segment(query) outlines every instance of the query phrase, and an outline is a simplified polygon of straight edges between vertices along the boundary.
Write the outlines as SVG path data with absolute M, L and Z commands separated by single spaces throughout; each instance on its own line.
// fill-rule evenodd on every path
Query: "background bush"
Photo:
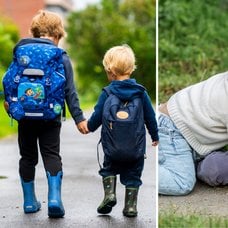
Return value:
M 196 0 L 160 0 L 159 3 L 159 102 L 164 102 L 174 93 L 182 88 L 203 80 L 214 74 L 227 70 L 228 56 L 228 35 L 227 31 L 228 23 L 228 0 L 204 0 L 200 1 Z
M 0 16 L 0 45 L 1 49 L 0 54 L 0 79 L 2 83 L 2 79 L 2 78 L 7 68 L 12 60 L 12 50 L 19 38 L 19 31 L 15 24 L 13 24 L 11 20 L 2 16 Z M 0 90 L 2 93 L 2 84 L 1 82 L 0 85 Z M 2 95 L 1 98 L 2 100 Z
M 0 81 L 2 82 L 2 79 L 5 72 L 7 68 L 12 60 L 13 48 L 19 39 L 19 31 L 15 24 L 13 24 L 11 20 L 2 16 L 0 16 L 0 45 L 1 49 L 0 54 Z M 2 95 L 3 89 L 2 84 L 1 82 L 0 85 L 0 121 L 1 119 L 0 128 L 0 138 L 11 134 L 16 132 L 17 124 L 15 120 L 14 123 L 15 123 L 11 128 L 10 125 L 12 124 L 10 119 L 3 107 L 3 93 Z
M 106 51 L 113 46 L 126 43 L 131 46 L 135 53 L 137 61 L 137 69 L 133 74 L 139 83 L 141 83 L 146 86 L 152 98 L 155 99 L 156 80 L 155 71 L 155 4 L 155 0 L 104 0 L 99 4 L 88 7 L 82 11 L 72 13 L 69 18 L 67 31 L 69 46 L 69 52 L 71 56 L 75 61 L 77 76 L 77 86 L 82 97 L 86 97 L 87 100 L 95 100 L 100 92 L 102 87 L 108 84 L 106 75 L 103 69 L 102 62 L 103 57 Z

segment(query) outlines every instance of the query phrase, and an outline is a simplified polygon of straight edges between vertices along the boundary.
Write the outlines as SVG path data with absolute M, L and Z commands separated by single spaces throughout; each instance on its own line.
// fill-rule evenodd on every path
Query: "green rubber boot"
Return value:
M 116 205 L 117 200 L 116 199 L 116 176 L 109 176 L 103 179 L 104 194 L 104 198 L 102 202 L 98 208 L 97 207 L 97 212 L 101 214 L 107 214 L 111 212 L 112 211 L 112 207 Z
M 137 202 L 138 188 L 126 188 L 125 197 L 125 206 L 123 210 L 123 215 L 127 217 L 136 217 L 138 212 L 137 211 Z

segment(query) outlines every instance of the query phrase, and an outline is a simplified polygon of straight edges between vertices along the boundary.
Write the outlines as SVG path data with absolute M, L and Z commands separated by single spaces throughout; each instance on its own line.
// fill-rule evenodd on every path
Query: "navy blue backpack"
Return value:
M 137 160 L 139 158 L 144 156 L 145 152 L 145 142 L 146 144 L 145 133 L 144 117 L 143 106 L 143 100 L 141 96 L 132 100 L 127 101 L 123 101 L 118 98 L 115 94 L 111 93 L 109 87 L 105 87 L 104 90 L 109 95 L 105 102 L 104 106 L 102 119 L 101 140 L 102 145 L 105 155 L 112 159 L 113 161 L 124 162 L 129 162 Z
M 64 95 L 65 81 L 66 81 L 62 56 L 64 52 L 63 50 L 53 45 L 38 43 L 29 43 L 16 48 L 12 62 L 3 78 L 3 83 L 5 99 L 9 106 L 9 110 L 8 112 L 11 117 L 17 120 L 26 119 L 37 119 L 50 120 L 55 118 L 60 115 L 64 107 L 65 93 Z

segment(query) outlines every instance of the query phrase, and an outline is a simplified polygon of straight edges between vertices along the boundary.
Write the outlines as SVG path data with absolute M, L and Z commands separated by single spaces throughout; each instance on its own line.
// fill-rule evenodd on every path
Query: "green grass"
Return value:
M 173 94 L 182 89 L 188 86 L 192 85 L 201 81 L 205 80 L 211 76 L 212 74 L 211 75 L 204 72 L 198 72 L 198 74 L 193 77 L 189 74 L 179 74 L 171 72 L 169 72 L 163 73 L 159 74 L 159 103 L 163 103 L 167 101 Z
M 15 120 L 11 120 L 11 119 L 6 112 L 3 106 L 3 102 L 1 99 L 0 112 L 0 138 L 7 137 L 5 136 L 11 135 L 17 132 L 17 122 Z
M 167 214 L 160 213 L 159 218 L 159 223 L 158 227 L 161 228 L 227 228 L 228 226 L 228 221 L 226 218 L 222 217 L 211 217 L 199 215 L 185 215 Z

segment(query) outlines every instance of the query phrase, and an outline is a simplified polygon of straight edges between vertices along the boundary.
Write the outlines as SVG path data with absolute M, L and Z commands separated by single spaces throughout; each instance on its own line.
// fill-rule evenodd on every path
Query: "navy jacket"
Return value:
M 154 141 L 158 141 L 158 135 L 157 122 L 155 117 L 155 113 L 152 106 L 151 101 L 144 87 L 137 83 L 135 79 L 126 79 L 128 80 L 118 81 L 112 81 L 109 86 L 111 92 L 117 96 L 122 100 L 131 100 L 136 97 L 142 97 L 143 99 L 144 121 L 153 142 Z M 95 131 L 102 123 L 102 117 L 103 107 L 106 100 L 108 96 L 106 92 L 103 90 L 94 109 L 94 111 L 88 121 L 88 127 L 91 132 Z
M 76 124 L 84 120 L 86 118 L 84 118 L 82 110 L 80 108 L 78 96 L 75 86 L 72 66 L 69 58 L 66 52 L 63 55 L 63 61 L 65 72 L 66 81 L 65 92 L 65 99 L 70 112 Z M 18 46 L 24 45 L 30 43 L 34 43 L 34 44 L 38 43 L 42 43 L 46 44 L 55 45 L 51 40 L 42 38 L 27 38 L 19 41 L 17 45 L 15 46 L 14 51 L 14 53 Z

